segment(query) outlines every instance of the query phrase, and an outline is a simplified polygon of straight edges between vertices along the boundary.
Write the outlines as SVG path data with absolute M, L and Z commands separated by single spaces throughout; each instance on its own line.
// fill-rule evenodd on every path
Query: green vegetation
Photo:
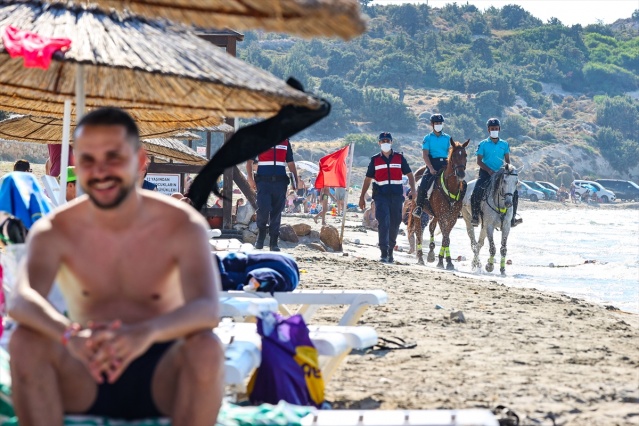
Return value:
M 627 19 L 611 25 L 565 26 L 555 18 L 542 22 L 516 4 L 482 11 L 469 4 L 449 4 L 438 10 L 425 4 L 372 6 L 370 1 L 359 1 L 369 18 L 367 33 L 349 42 L 334 40 L 301 40 L 282 35 L 250 32 L 240 46 L 240 57 L 283 78 L 294 75 L 310 90 L 333 102 L 332 115 L 300 136 L 314 139 L 353 138 L 357 133 L 388 131 L 414 135 L 424 133 L 429 113 L 440 112 L 447 116 L 446 131 L 456 138 L 470 138 L 475 142 L 486 137 L 485 122 L 491 116 L 501 117 L 503 134 L 523 156 L 551 144 L 567 143 L 591 154 L 602 155 L 622 173 L 633 168 L 639 157 L 639 102 L 625 95 L 639 90 L 639 10 Z M 553 166 L 557 173 L 566 173 L 571 165 L 560 163 Z M 364 152 L 366 142 L 357 140 Z

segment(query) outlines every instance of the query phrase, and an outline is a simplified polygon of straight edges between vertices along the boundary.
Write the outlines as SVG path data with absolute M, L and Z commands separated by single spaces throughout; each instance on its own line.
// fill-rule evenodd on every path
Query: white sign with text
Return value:
M 165 194 L 170 195 L 177 192 L 181 192 L 180 189 L 180 174 L 158 174 L 148 173 L 145 179 L 157 185 L 157 191 Z

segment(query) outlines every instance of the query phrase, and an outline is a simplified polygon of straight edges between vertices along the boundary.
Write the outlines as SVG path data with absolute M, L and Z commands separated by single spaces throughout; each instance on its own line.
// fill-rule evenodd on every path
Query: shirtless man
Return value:
M 81 120 L 74 135 L 77 179 L 85 194 L 37 222 L 29 233 L 26 260 L 23 264 L 9 312 L 18 324 L 9 345 L 13 386 L 13 401 L 21 425 L 63 425 L 63 414 L 86 414 L 131 420 L 151 417 L 170 416 L 174 425 L 214 425 L 223 394 L 223 348 L 211 331 L 219 322 L 218 289 L 220 282 L 219 273 L 211 259 L 204 218 L 186 204 L 160 194 L 143 190 L 136 184 L 147 157 L 140 145 L 137 126 L 130 116 L 118 109 L 105 108 L 92 111 Z M 67 305 L 68 318 L 57 312 L 45 299 L 56 276 Z

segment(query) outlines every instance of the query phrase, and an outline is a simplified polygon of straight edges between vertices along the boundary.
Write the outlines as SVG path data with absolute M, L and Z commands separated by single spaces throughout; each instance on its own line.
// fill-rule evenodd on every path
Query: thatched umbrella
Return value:
M 168 23 L 154 22 L 135 17 L 123 18 L 96 10 L 48 3 L 0 0 L 0 33 L 9 25 L 44 36 L 71 39 L 71 49 L 64 54 L 56 53 L 49 69 L 24 68 L 21 60 L 0 54 L 0 109 L 40 116 L 63 117 L 63 101 L 76 94 L 76 81 L 82 83 L 87 108 L 92 108 L 105 105 L 118 106 L 136 114 L 139 119 L 158 123 L 167 118 L 171 120 L 191 120 L 199 116 L 271 116 L 287 104 L 316 107 L 317 103 L 311 96 L 287 86 L 283 81 L 224 52 L 210 43 L 191 33 L 170 27 Z M 7 52 L 1 43 L 0 52 Z
M 0 122 L 0 139 L 45 144 L 53 144 L 62 143 L 63 133 L 63 119 L 43 117 L 17 115 L 1 121 Z M 141 138 L 146 139 L 166 137 L 170 137 L 176 139 L 200 139 L 197 134 L 178 129 L 169 130 L 152 128 L 148 123 L 138 123 Z M 233 127 L 226 124 L 205 129 L 215 131 L 228 132 L 233 131 Z M 74 130 L 74 126 L 71 126 L 71 134 Z
M 346 40 L 361 34 L 366 30 L 364 19 L 360 13 L 358 0 L 210 0 L 91 0 L 86 3 L 95 3 L 106 9 L 111 8 L 119 11 L 128 10 L 135 14 L 151 18 L 160 17 L 179 22 L 204 28 L 231 28 L 239 30 L 261 29 L 269 31 L 282 32 L 305 37 L 324 36 L 338 36 Z M 54 2 L 65 2 L 68 0 L 50 0 Z
M 0 33 L 4 34 L 9 25 L 41 36 L 71 39 L 71 48 L 67 52 L 54 54 L 54 60 L 46 70 L 22 67 L 22 60 L 0 54 L 0 109 L 34 115 L 65 118 L 63 135 L 62 167 L 66 167 L 71 109 L 69 99 L 76 95 L 76 116 L 83 116 L 85 106 L 90 108 L 108 105 L 121 107 L 134 114 L 138 120 L 170 128 L 184 128 L 184 125 L 168 127 L 166 123 L 202 121 L 201 126 L 220 124 L 220 120 L 210 123 L 211 116 L 272 116 L 284 105 L 318 108 L 319 104 L 314 98 L 287 85 L 270 74 L 233 57 L 192 33 L 170 27 L 168 23 L 152 22 L 138 17 L 122 17 L 90 8 L 60 4 L 53 5 L 36 1 L 0 0 Z M 0 46 L 0 53 L 7 53 L 3 42 Z
M 154 139 L 147 139 L 142 141 L 142 144 L 149 155 L 175 161 L 180 163 L 196 165 L 205 165 L 208 160 L 190 148 L 183 144 L 180 140 L 168 138 L 156 138 Z

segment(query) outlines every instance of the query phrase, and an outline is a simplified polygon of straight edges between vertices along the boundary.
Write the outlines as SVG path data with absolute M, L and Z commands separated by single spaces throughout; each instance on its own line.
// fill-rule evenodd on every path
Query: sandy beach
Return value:
M 639 419 L 639 316 L 555 293 L 509 287 L 487 279 L 478 279 L 415 264 L 414 258 L 402 253 L 395 254 L 399 264 L 389 265 L 377 263 L 376 232 L 361 232 L 357 222 L 361 214 L 347 213 L 345 241 L 360 240 L 360 244 L 346 242 L 343 253 L 322 253 L 300 244 L 296 246 L 283 244 L 285 251 L 294 254 L 302 271 L 301 289 L 384 289 L 390 299 L 386 305 L 368 309 L 359 324 L 374 326 L 380 337 L 401 339 L 418 344 L 415 348 L 404 350 L 368 350 L 351 354 L 327 387 L 327 398 L 335 408 L 397 409 L 402 408 L 422 409 L 508 406 L 520 416 L 522 425 L 638 425 Z M 316 314 L 314 323 L 335 323 L 341 311 L 337 308 L 325 308 Z M 285 223 L 307 222 L 317 230 L 321 227 L 308 218 L 286 217 Z M 450 319 L 450 311 L 462 310 L 467 322 L 460 323 Z M 330 217 L 327 222 L 339 228 L 339 219 Z M 605 206 L 601 208 L 623 208 L 623 206 Z M 571 208 L 556 203 L 556 208 Z

